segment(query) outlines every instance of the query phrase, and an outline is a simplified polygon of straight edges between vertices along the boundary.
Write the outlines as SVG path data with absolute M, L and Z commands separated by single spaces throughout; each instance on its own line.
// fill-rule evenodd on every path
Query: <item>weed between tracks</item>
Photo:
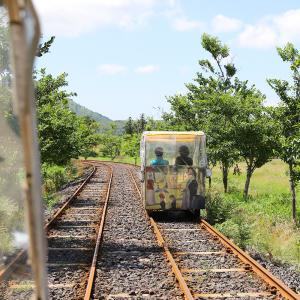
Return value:
M 10 287 L 11 289 L 12 287 L 15 291 L 20 293 L 21 292 L 25 292 L 33 290 L 33 285 L 32 281 L 28 281 L 24 280 L 26 281 L 15 282 L 17 283 L 11 282 Z

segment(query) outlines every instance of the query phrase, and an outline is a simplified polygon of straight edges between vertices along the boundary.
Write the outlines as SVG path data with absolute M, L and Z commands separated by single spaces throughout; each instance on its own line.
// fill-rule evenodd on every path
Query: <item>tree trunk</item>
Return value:
M 246 198 L 248 197 L 248 194 L 250 182 L 251 177 L 253 173 L 253 172 L 250 166 L 247 167 L 246 181 L 245 183 L 243 196 Z
M 290 180 L 289 178 L 290 183 L 290 187 L 292 194 L 292 216 L 295 223 L 296 221 L 296 200 L 295 185 L 294 174 L 293 170 L 293 166 L 291 162 L 289 164 L 289 172 Z
M 223 178 L 224 192 L 227 193 L 228 187 L 228 170 L 229 172 L 228 164 L 226 163 L 222 163 L 222 172 Z
M 209 184 L 209 190 L 211 187 L 211 177 L 208 178 Z

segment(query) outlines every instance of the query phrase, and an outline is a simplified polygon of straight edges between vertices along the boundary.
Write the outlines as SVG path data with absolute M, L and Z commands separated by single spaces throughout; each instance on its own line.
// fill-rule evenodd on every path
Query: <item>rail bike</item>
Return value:
M 144 206 L 147 212 L 170 210 L 185 210 L 192 211 L 198 215 L 200 210 L 205 208 L 205 179 L 209 172 L 207 168 L 207 162 L 205 136 L 204 132 L 199 131 L 191 132 L 161 131 L 149 131 L 143 133 L 141 140 L 141 162 L 142 184 Z

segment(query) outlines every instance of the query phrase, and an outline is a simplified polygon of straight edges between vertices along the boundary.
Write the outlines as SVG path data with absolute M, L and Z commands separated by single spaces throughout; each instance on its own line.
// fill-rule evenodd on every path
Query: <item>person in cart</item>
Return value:
M 181 145 L 179 148 L 179 156 L 176 158 L 175 165 L 183 165 L 192 166 L 193 164 L 193 159 L 190 157 L 189 156 L 190 152 L 188 147 L 185 145 Z
M 165 166 L 169 165 L 169 161 L 164 159 L 163 160 L 163 156 L 164 152 L 162 147 L 156 147 L 154 153 L 155 151 L 156 158 L 150 162 L 151 166 Z

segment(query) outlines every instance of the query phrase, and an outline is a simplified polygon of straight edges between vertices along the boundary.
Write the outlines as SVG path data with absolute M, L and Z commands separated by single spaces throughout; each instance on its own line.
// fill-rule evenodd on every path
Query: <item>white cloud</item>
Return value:
M 160 69 L 158 68 L 160 67 L 153 65 L 144 65 L 146 66 L 141 66 L 136 68 L 135 71 L 137 73 L 144 74 L 148 73 L 152 73 Z
M 98 67 L 98 73 L 102 75 L 114 75 L 122 73 L 123 73 L 128 69 L 125 66 L 116 64 L 103 64 Z
M 267 48 L 272 47 L 276 44 L 277 38 L 276 32 L 270 26 L 262 24 L 259 24 L 254 26 L 250 25 L 247 25 L 244 31 L 239 35 L 238 40 L 239 44 L 243 47 L 258 48 Z
M 255 24 L 247 25 L 243 31 L 239 34 L 238 39 L 238 44 L 243 47 L 258 48 L 268 48 L 273 47 L 277 45 L 281 45 L 289 41 L 294 42 L 300 41 L 300 34 L 299 36 L 300 28 L 300 8 L 295 10 L 290 10 L 278 15 L 267 16 L 260 20 Z
M 178 31 L 185 32 L 183 31 L 188 31 L 196 29 L 200 29 L 204 26 L 202 22 L 189 20 L 184 17 L 180 18 L 178 18 L 173 21 L 173 27 Z
M 274 17 L 273 20 L 274 25 L 277 27 L 279 34 L 279 41 L 285 43 L 288 41 L 291 41 L 295 39 L 299 40 L 300 35 L 300 9 L 296 9 L 298 10 L 290 10 L 280 15 Z
M 43 32 L 48 35 L 75 37 L 81 34 L 90 32 L 103 27 L 112 26 L 128 30 L 145 24 L 150 17 L 158 13 L 158 11 L 165 9 L 171 9 L 174 5 L 173 1 L 167 0 L 71 0 L 33 0 L 42 21 Z
M 212 23 L 212 25 L 213 31 L 218 33 L 225 32 L 229 32 L 236 31 L 240 29 L 243 23 L 239 20 L 234 18 L 227 17 L 223 15 L 217 15 L 213 18 Z

